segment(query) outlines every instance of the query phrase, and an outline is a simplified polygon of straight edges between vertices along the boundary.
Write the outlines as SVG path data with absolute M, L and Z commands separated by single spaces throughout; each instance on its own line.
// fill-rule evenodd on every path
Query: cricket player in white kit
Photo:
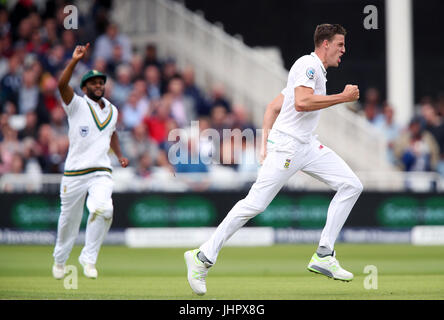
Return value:
M 89 46 L 89 42 L 86 46 L 76 46 L 73 57 L 61 75 L 58 85 L 62 100 L 63 107 L 68 117 L 69 129 L 69 148 L 60 190 L 61 202 L 61 212 L 58 223 L 57 239 L 54 251 L 54 264 L 52 270 L 54 278 L 61 279 L 65 276 L 65 264 L 69 256 L 79 231 L 86 196 L 88 195 L 86 203 L 89 214 L 86 230 L 85 245 L 79 257 L 79 261 L 83 268 L 86 277 L 95 279 L 99 275 L 95 266 L 101 245 L 111 225 L 113 214 L 112 192 L 113 186 L 111 162 L 108 153 L 111 148 L 119 160 L 120 165 L 125 168 L 128 164 L 128 160 L 122 156 L 116 129 L 118 114 L 118 109 L 103 97 L 105 88 L 106 75 L 92 69 L 82 77 L 80 86 L 85 95 L 81 97 L 75 94 L 73 90 L 68 84 L 76 65 L 84 56 Z
M 307 270 L 347 282 L 353 279 L 353 274 L 341 268 L 335 257 L 334 245 L 338 235 L 348 216 L 363 189 L 362 184 L 346 163 L 333 151 L 319 142 L 313 133 L 318 125 L 320 110 L 341 103 L 355 101 L 360 97 L 358 87 L 354 85 L 347 85 L 342 93 L 326 96 L 326 68 L 338 66 L 345 51 L 345 29 L 339 25 L 324 24 L 317 26 L 314 36 L 315 50 L 310 55 L 306 55 L 296 60 L 289 73 L 286 89 L 267 106 L 264 117 L 262 155 L 264 159 L 256 181 L 245 198 L 237 203 L 227 215 L 207 242 L 198 249 L 187 251 L 184 256 L 188 271 L 188 281 L 193 291 L 199 295 L 206 294 L 206 278 L 209 268 L 216 262 L 219 252 L 226 241 L 250 219 L 264 211 L 290 177 L 300 170 L 324 182 L 337 192 L 328 207 L 326 223 L 322 233 L 318 249 L 307 266 Z

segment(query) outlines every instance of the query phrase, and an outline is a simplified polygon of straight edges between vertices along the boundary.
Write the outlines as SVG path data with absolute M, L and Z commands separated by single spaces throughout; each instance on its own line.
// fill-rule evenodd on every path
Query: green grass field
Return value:
M 338 244 L 336 248 L 339 260 L 343 267 L 354 273 L 355 279 L 349 283 L 334 280 L 308 272 L 306 266 L 316 247 L 315 245 L 278 245 L 270 247 L 242 248 L 227 247 L 222 250 L 217 264 L 209 273 L 207 280 L 208 294 L 202 297 L 192 294 L 186 279 L 186 270 L 183 258 L 184 249 L 131 249 L 121 246 L 104 246 L 101 251 L 98 264 L 99 277 L 95 280 L 85 278 L 77 260 L 81 247 L 75 247 L 67 263 L 78 267 L 78 289 L 64 289 L 64 280 L 56 280 L 51 277 L 52 255 L 52 246 L 0 246 L 0 299 L 150 299 L 166 300 L 179 299 L 277 300 L 322 299 L 444 299 L 444 262 L 443 247 L 419 247 L 408 245 L 362 245 Z M 378 289 L 368 290 L 364 288 L 364 269 L 365 265 L 375 265 L 378 271 Z

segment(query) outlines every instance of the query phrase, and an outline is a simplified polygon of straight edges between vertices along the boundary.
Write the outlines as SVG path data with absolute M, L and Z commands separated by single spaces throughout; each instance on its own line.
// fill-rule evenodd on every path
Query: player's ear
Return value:
M 83 92 L 84 93 L 86 94 L 86 85 L 84 85 L 81 89 Z
M 323 46 L 326 48 L 328 48 L 330 43 L 329 42 L 328 38 L 327 40 L 326 38 L 323 42 Z

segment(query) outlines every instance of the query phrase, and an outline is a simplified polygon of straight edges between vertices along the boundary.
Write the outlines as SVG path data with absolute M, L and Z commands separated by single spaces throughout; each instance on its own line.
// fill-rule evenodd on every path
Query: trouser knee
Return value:
M 353 178 L 355 179 L 351 179 L 345 182 L 344 183 L 342 187 L 343 189 L 349 191 L 347 192 L 354 195 L 358 195 L 361 194 L 363 190 L 363 186 L 361 182 L 358 178 Z
M 113 215 L 113 206 L 111 201 L 102 203 L 94 203 L 92 200 L 91 202 L 87 202 L 87 207 L 91 215 L 92 215 L 92 219 L 99 216 L 106 220 L 112 219 Z

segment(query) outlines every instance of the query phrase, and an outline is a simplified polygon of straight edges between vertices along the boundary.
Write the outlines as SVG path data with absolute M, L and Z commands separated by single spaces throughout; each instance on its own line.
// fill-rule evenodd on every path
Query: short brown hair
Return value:
M 331 41 L 336 34 L 344 35 L 345 37 L 346 33 L 346 32 L 345 28 L 338 24 L 322 24 L 317 26 L 314 35 L 314 43 L 315 47 L 317 47 L 325 40 Z

